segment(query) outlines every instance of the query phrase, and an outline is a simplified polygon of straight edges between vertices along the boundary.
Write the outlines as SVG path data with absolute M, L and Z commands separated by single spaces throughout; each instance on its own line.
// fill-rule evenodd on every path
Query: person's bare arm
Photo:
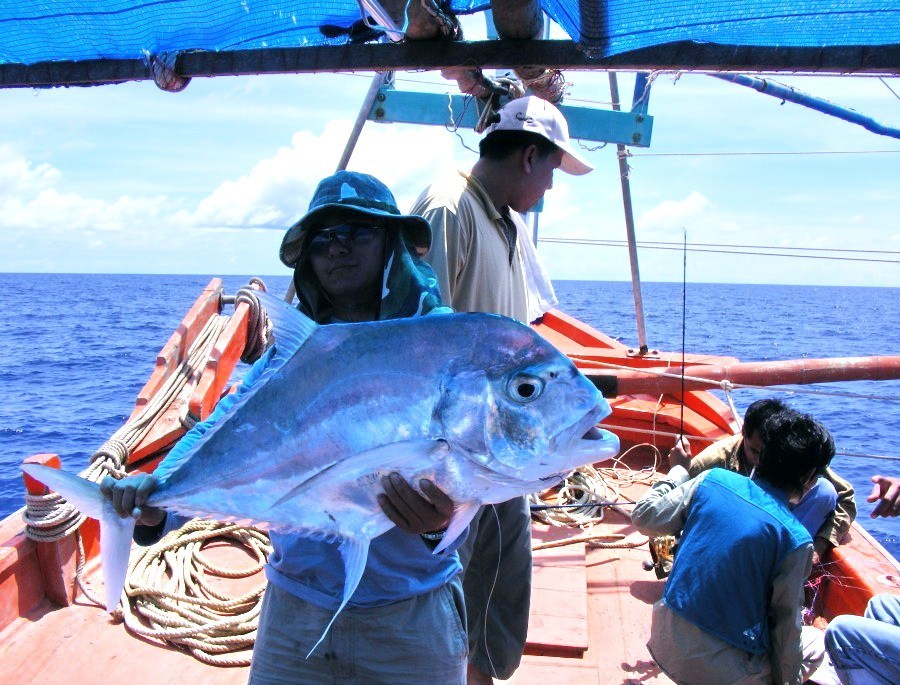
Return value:
M 887 476 L 875 475 L 871 479 L 874 484 L 871 492 L 867 498 L 867 502 L 879 502 L 871 514 L 871 518 L 882 517 L 894 517 L 900 515 L 900 478 Z
M 769 609 L 771 646 L 770 661 L 774 678 L 773 682 L 797 685 L 802 682 L 801 607 L 804 595 L 804 583 L 812 567 L 812 550 L 810 545 L 806 545 L 787 555 L 777 573 L 773 583 Z

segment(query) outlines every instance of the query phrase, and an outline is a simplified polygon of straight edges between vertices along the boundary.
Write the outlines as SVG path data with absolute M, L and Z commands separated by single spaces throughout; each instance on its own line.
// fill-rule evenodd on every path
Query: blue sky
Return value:
M 333 171 L 370 80 L 367 74 L 197 78 L 182 93 L 170 94 L 147 82 L 89 88 L 0 91 L 0 271 L 240 274 L 285 274 L 276 254 L 284 229 L 303 213 L 317 180 Z M 858 126 L 708 76 L 660 74 L 649 97 L 654 126 L 651 148 L 633 148 L 631 183 L 638 240 L 680 242 L 686 229 L 689 242 L 893 251 L 859 256 L 900 261 L 900 140 L 873 134 Z M 477 136 L 470 132 L 457 135 L 442 128 L 368 123 L 349 168 L 375 174 L 390 185 L 405 209 L 432 178 L 474 162 Z M 542 237 L 619 240 L 625 236 L 615 145 L 585 153 L 597 171 L 576 179 L 558 172 L 539 221 Z M 688 281 L 900 286 L 900 264 L 695 253 L 688 256 Z M 900 92 L 900 79 L 787 77 L 773 79 L 871 116 L 883 124 L 900 128 Z M 628 280 L 628 253 L 622 248 L 541 243 L 540 250 L 553 278 Z M 570 71 L 568 104 L 609 107 L 607 75 Z M 641 277 L 647 281 L 681 281 L 682 259 L 679 252 L 643 250 L 640 255 Z M 455 85 L 434 72 L 398 74 L 398 88 L 455 93 Z M 620 74 L 620 93 L 630 102 L 633 74 Z

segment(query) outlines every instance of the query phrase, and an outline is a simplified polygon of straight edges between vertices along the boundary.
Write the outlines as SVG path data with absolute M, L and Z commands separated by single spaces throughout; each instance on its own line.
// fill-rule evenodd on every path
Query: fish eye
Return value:
M 544 387 L 544 382 L 540 378 L 527 374 L 519 374 L 510 379 L 508 386 L 511 397 L 515 400 L 522 403 L 527 403 L 536 399 L 542 394 Z

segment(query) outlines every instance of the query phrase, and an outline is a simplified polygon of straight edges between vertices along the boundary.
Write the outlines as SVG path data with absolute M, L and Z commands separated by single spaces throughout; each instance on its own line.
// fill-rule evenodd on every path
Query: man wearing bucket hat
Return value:
M 345 575 L 336 543 L 271 533 L 272 550 L 266 568 L 268 583 L 263 601 L 250 672 L 250 685 L 349 681 L 379 684 L 465 684 L 467 647 L 462 589 L 456 577 L 462 569 L 456 551 L 433 555 L 435 531 L 448 525 L 454 503 L 428 480 L 421 483 L 426 500 L 395 473 L 382 480 L 385 493 L 378 498 L 386 514 L 397 526 L 371 542 L 365 571 L 348 607 L 338 615 L 321 644 L 306 658 L 340 603 Z M 420 217 L 401 214 L 389 189 L 371 175 L 343 171 L 320 181 L 305 215 L 286 232 L 280 251 L 281 260 L 294 270 L 293 279 L 299 298 L 299 308 L 320 324 L 377 320 L 452 311 L 443 306 L 432 269 L 415 255 L 430 244 L 430 226 Z M 151 474 L 105 483 L 115 507 L 123 515 L 140 514 L 139 524 L 134 537 L 141 544 L 151 544 L 186 520 L 143 505 L 156 485 Z M 249 370 L 237 392 L 225 396 L 208 419 L 194 427 L 179 443 L 179 449 L 189 449 L 260 379 L 272 356 L 271 349 Z
M 580 176 L 593 169 L 577 152 L 569 139 L 567 122 L 557 107 L 532 95 L 511 101 L 498 111 L 497 121 L 487 128 L 480 144 L 480 158 L 469 172 L 460 172 L 433 184 L 422 193 L 410 212 L 428 219 L 434 239 L 425 259 L 435 268 L 444 300 L 457 311 L 476 311 L 505 315 L 528 324 L 556 305 L 557 300 L 520 214 L 535 207 L 552 184 L 554 170 Z M 459 551 L 463 561 L 470 648 L 469 685 L 492 682 L 492 678 L 509 678 L 518 666 L 524 649 L 528 622 L 531 576 L 531 533 L 529 507 L 523 497 L 499 505 L 486 507 L 471 525 L 469 537 Z

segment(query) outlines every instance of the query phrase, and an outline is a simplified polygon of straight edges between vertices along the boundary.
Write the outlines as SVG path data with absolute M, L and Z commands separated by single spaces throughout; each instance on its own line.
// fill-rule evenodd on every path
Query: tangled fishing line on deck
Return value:
M 571 471 L 559 486 L 542 492 L 529 495 L 529 503 L 532 507 L 532 518 L 538 522 L 557 527 L 576 527 L 585 530 L 584 534 L 565 540 L 546 543 L 535 546 L 535 550 L 556 546 L 583 542 L 595 548 L 636 548 L 647 544 L 648 540 L 644 535 L 634 540 L 626 540 L 623 535 L 598 534 L 593 532 L 593 527 L 603 521 L 606 509 L 611 508 L 627 516 L 620 506 L 633 504 L 634 500 L 624 495 L 621 491 L 635 484 L 649 485 L 661 458 L 658 448 L 648 443 L 643 443 L 632 447 L 612 460 L 609 467 L 584 466 Z M 648 448 L 653 452 L 654 463 L 645 469 L 636 470 L 621 468 L 624 458 L 638 448 Z

